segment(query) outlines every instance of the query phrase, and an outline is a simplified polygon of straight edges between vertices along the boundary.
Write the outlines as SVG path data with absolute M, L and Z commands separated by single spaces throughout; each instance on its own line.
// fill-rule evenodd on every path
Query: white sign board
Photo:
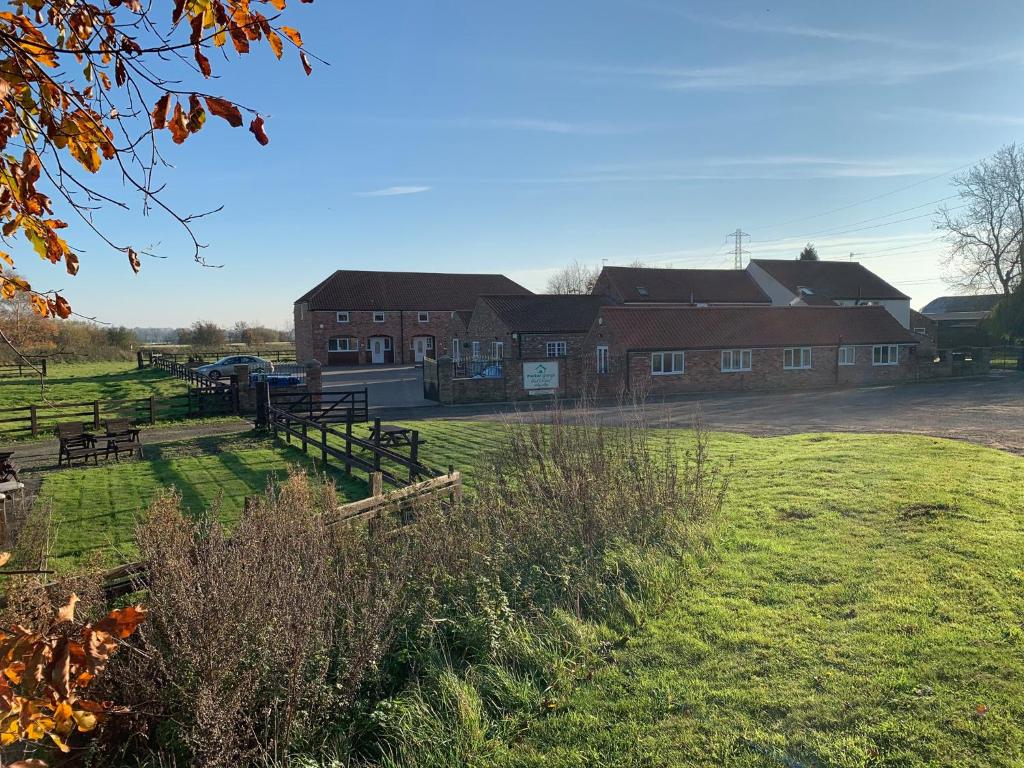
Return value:
M 559 381 L 558 361 L 547 361 L 543 362 L 523 362 L 523 388 L 531 394 L 540 394 L 540 391 L 551 393 L 557 390 Z

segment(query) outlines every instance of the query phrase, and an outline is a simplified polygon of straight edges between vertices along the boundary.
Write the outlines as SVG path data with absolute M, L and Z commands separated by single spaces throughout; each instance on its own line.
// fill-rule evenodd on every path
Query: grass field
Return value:
M 178 488 L 185 505 L 195 512 L 219 504 L 220 518 L 229 522 L 240 513 L 245 497 L 263 491 L 272 477 L 284 478 L 289 463 L 312 467 L 303 455 L 267 439 L 248 436 L 213 437 L 146 447 L 147 461 L 123 461 L 50 473 L 44 479 L 38 503 L 52 508 L 56 532 L 52 563 L 58 570 L 72 570 L 95 560 L 111 565 L 129 561 L 134 557 L 133 530 L 136 519 L 157 492 L 166 487 Z M 343 500 L 355 500 L 367 496 L 366 482 L 346 478 L 341 473 L 333 474 Z
M 185 383 L 171 377 L 165 372 L 157 369 L 138 370 L 134 362 L 100 362 L 96 363 L 55 363 L 50 365 L 41 391 L 39 378 L 0 379 L 0 408 L 42 403 L 46 400 L 57 403 L 87 402 L 98 399 L 107 400 L 141 398 L 151 396 L 164 397 L 185 393 Z
M 733 460 L 731 486 L 713 560 L 662 612 L 545 714 L 530 718 L 516 736 L 490 750 L 489 764 L 512 766 L 1014 766 L 1024 760 L 1024 458 L 968 444 L 918 436 L 831 434 L 760 438 L 716 433 L 710 442 L 714 457 Z M 180 484 L 190 505 L 204 504 L 224 493 L 222 517 L 236 515 L 243 497 L 301 453 L 261 442 L 166 451 L 157 461 L 58 473 L 48 477 L 43 489 L 61 518 L 58 555 L 68 564 L 92 547 L 127 546 L 133 514 L 162 483 Z M 433 421 L 416 424 L 427 441 L 422 458 L 440 469 L 452 462 L 471 482 L 486 472 L 486 457 L 501 428 L 498 424 Z M 691 443 L 691 434 L 677 432 L 680 449 Z

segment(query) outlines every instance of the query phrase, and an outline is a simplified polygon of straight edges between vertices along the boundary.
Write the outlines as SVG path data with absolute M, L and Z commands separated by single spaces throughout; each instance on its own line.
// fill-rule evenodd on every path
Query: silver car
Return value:
M 207 376 L 212 379 L 216 380 L 222 377 L 229 377 L 235 373 L 235 365 L 245 365 L 249 366 L 250 373 L 271 373 L 275 370 L 273 364 L 268 360 L 259 357 L 248 355 L 236 355 L 222 358 L 213 363 L 200 366 L 195 369 L 197 373 Z

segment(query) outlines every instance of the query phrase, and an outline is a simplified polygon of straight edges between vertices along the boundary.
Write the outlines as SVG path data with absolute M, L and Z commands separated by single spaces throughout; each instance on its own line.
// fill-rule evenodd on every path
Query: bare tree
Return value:
M 965 290 L 989 290 L 1009 295 L 1021 281 L 1024 264 L 1024 148 L 1012 144 L 1001 147 L 991 158 L 982 161 L 963 174 L 953 177 L 952 182 L 960 197 L 960 203 L 953 207 L 943 206 L 938 212 L 937 229 L 943 231 L 951 249 L 946 264 L 952 280 Z
M 547 292 L 551 294 L 590 294 L 600 274 L 599 270 L 574 260 L 573 263 L 557 271 L 547 282 Z

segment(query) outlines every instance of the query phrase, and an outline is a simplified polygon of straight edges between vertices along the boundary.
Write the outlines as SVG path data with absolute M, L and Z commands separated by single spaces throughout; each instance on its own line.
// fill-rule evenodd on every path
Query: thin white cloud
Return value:
M 423 193 L 431 190 L 432 188 L 428 186 L 393 186 L 385 188 L 364 192 L 354 193 L 360 197 L 385 197 L 409 195 Z
M 896 37 L 868 30 L 835 29 L 801 24 L 777 23 L 769 17 L 756 18 L 752 16 L 737 18 L 728 18 L 700 15 L 684 10 L 662 6 L 662 9 L 682 18 L 698 23 L 730 30 L 852 43 L 863 43 L 903 50 L 916 51 L 948 51 L 956 46 L 939 42 Z
M 913 107 L 908 107 L 891 111 L 875 113 L 878 118 L 886 120 L 915 121 L 921 121 L 934 122 L 938 120 L 959 123 L 982 124 L 992 126 L 1024 126 L 1024 115 L 1017 115 L 963 111 Z
M 569 135 L 609 135 L 633 133 L 645 130 L 644 126 L 639 125 L 596 122 L 572 122 L 557 120 L 522 117 L 511 117 L 509 118 L 467 118 L 458 120 L 458 122 L 471 125 L 479 125 L 525 131 Z
M 981 70 L 997 65 L 1019 65 L 1024 58 L 1024 53 L 1016 51 L 994 54 L 988 52 L 911 57 L 904 55 L 844 59 L 840 57 L 815 55 L 710 66 L 616 65 L 576 65 L 569 68 L 588 80 L 632 84 L 666 90 L 724 90 L 804 87 L 851 82 L 864 82 L 876 85 L 898 85 L 925 78 L 965 71 Z

